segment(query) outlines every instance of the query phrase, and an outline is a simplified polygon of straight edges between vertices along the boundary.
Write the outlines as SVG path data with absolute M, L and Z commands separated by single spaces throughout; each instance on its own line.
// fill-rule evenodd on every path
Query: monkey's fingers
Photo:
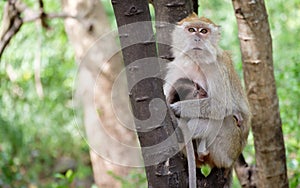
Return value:
M 178 105 L 178 103 L 172 103 L 174 104 L 170 104 L 170 108 L 173 112 L 176 117 L 179 118 L 181 113 L 181 105 Z

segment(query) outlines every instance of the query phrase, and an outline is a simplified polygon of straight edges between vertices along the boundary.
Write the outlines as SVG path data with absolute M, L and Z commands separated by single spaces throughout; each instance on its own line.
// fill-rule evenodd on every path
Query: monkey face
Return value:
M 203 63 L 209 63 L 216 60 L 219 38 L 219 26 L 214 25 L 212 22 L 205 22 L 199 18 L 191 21 L 191 22 L 187 20 L 182 23 L 176 27 L 173 33 L 173 50 L 175 57 L 182 56 L 187 56 L 203 60 Z

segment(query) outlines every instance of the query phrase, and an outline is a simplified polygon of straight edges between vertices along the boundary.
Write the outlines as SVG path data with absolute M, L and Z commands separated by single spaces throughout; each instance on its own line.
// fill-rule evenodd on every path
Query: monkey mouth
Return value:
M 192 49 L 194 50 L 202 50 L 202 48 L 196 47 L 194 48 Z

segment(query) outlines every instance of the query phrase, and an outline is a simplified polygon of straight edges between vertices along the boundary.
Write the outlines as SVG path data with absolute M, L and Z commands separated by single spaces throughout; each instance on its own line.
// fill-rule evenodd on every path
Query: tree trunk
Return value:
M 171 34 L 174 28 L 174 24 L 186 17 L 193 12 L 193 5 L 192 1 L 188 0 L 181 0 L 177 1 L 167 0 L 153 0 L 153 4 L 155 9 L 155 16 L 157 37 L 158 49 L 159 58 L 162 60 L 166 60 L 168 62 L 174 59 L 170 50 L 170 46 L 172 41 L 171 36 Z
M 82 101 L 84 118 L 84 124 L 88 142 L 91 148 L 90 155 L 96 184 L 100 187 L 120 187 L 120 183 L 111 177 L 107 172 L 110 171 L 119 176 L 125 176 L 131 168 L 127 166 L 139 166 L 137 164 L 141 163 L 141 158 L 137 140 L 136 134 L 122 124 L 129 125 L 133 120 L 128 116 L 122 117 L 121 122 L 115 113 L 121 111 L 125 114 L 129 113 L 128 106 L 127 87 L 119 84 L 118 92 L 117 99 L 119 103 L 116 110 L 112 100 L 112 88 L 123 66 L 121 62 L 118 46 L 116 45 L 115 36 L 109 32 L 111 31 L 107 18 L 99 0 L 62 0 L 63 11 L 77 18 L 78 19 L 66 18 L 65 25 L 67 34 L 71 43 L 74 47 L 76 56 L 76 60 L 79 64 L 77 92 L 78 98 Z M 121 80 L 126 82 L 126 78 Z
M 136 119 L 135 124 L 137 129 L 145 165 L 148 182 L 148 187 L 158 187 L 162 188 L 169 187 L 187 187 L 187 172 L 185 169 L 185 160 L 179 152 L 176 135 L 174 131 L 168 109 L 165 102 L 165 97 L 162 90 L 163 82 L 158 76 L 161 72 L 157 57 L 154 36 L 150 19 L 149 7 L 147 1 L 134 0 L 130 1 L 122 0 L 113 0 L 112 2 L 119 29 L 119 34 L 121 43 L 124 62 L 127 67 L 127 78 L 129 86 L 129 94 L 134 115 Z
M 256 160 L 258 180 L 258 187 L 288 187 L 288 182 L 287 178 L 285 150 L 280 117 L 279 108 L 273 69 L 272 48 L 272 43 L 265 5 L 263 0 L 254 1 L 246 0 L 248 1 L 232 0 L 238 24 L 239 34 L 244 70 L 245 85 L 253 116 L 252 121 L 252 129 L 254 137 L 254 142 L 256 153 Z
M 193 1 L 189 0 L 180 0 L 175 2 L 171 0 L 153 0 L 153 4 L 155 9 L 155 15 L 156 37 L 158 45 L 158 52 L 160 64 L 163 66 L 174 59 L 174 58 L 170 49 L 171 49 L 172 40 L 171 35 L 174 28 L 175 24 L 193 12 L 193 11 L 197 13 L 198 7 L 198 2 L 194 0 Z M 213 169 L 208 177 L 202 176 L 200 169 L 197 170 L 197 186 L 202 188 L 209 187 L 222 187 L 225 183 L 224 178 L 224 173 L 223 169 L 217 169 Z M 188 169 L 187 165 L 185 168 Z

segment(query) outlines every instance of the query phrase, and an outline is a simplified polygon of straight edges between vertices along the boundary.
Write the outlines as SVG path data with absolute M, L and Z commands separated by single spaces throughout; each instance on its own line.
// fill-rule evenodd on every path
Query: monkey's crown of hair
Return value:
M 218 25 L 217 25 L 209 19 L 205 17 L 201 17 L 199 18 L 197 14 L 193 12 L 192 14 L 191 14 L 187 17 L 183 19 L 176 24 L 181 25 L 185 22 L 193 23 L 200 22 L 208 23 L 213 25 L 214 26 L 218 27 Z

